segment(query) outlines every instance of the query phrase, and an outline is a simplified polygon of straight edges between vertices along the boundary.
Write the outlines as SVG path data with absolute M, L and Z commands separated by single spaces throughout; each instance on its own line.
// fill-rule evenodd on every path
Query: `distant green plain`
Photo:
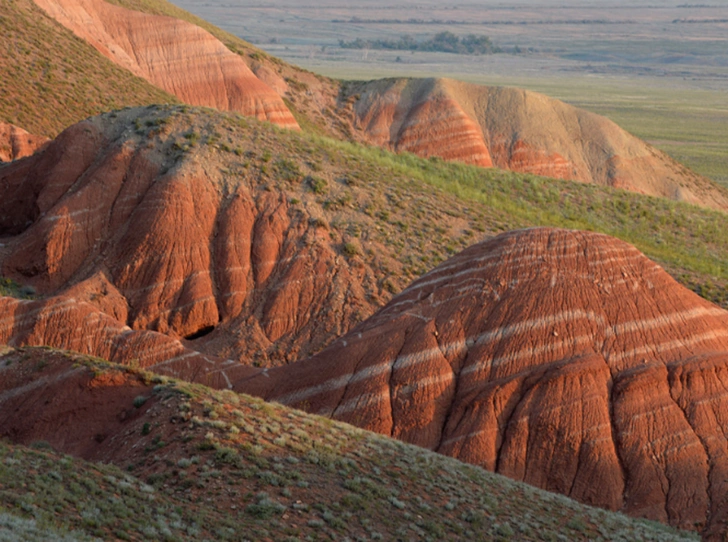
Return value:
M 500 82 L 496 84 L 521 86 L 541 92 L 602 115 L 606 116 L 628 131 L 645 140 L 695 171 L 728 187 L 728 93 L 690 88 L 667 88 L 656 79 L 634 81 L 618 78 L 573 77 L 556 80 L 538 80 L 532 79 Z

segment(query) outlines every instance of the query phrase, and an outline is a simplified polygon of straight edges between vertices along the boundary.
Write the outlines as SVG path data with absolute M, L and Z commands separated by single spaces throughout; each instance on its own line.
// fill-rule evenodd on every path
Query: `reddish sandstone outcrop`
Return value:
M 258 183 L 255 177 L 227 177 L 209 163 L 217 153 L 209 144 L 186 157 L 173 149 L 187 139 L 171 133 L 154 141 L 130 128 L 137 118 L 154 125 L 168 114 L 140 108 L 88 120 L 65 131 L 42 153 L 0 168 L 0 238 L 0 273 L 34 287 L 45 299 L 33 302 L 6 299 L 0 329 L 0 343 L 56 346 L 76 350 L 123 362 L 138 358 L 140 365 L 212 384 L 216 377 L 225 385 L 254 361 L 264 364 L 279 364 L 320 348 L 373 312 L 375 306 L 366 289 L 377 282 L 372 269 L 342 257 L 339 246 L 303 206 L 293 207 L 285 193 Z M 123 346 L 137 337 L 146 343 L 141 348 Z
M 409 151 L 422 156 L 437 156 L 485 166 L 493 165 L 505 169 L 557 178 L 612 186 L 650 195 L 660 196 L 723 210 L 728 209 L 728 193 L 722 188 L 679 165 L 664 154 L 624 131 L 608 119 L 536 93 L 512 88 L 485 87 L 444 79 L 392 79 L 352 85 L 347 90 L 347 96 L 356 100 L 352 113 L 354 124 L 368 142 L 397 150 Z
M 413 283 L 387 306 L 315 357 L 286 367 L 271 369 L 235 384 L 236 389 L 339 419 L 477 464 L 506 475 L 592 504 L 715 534 L 725 529 L 728 457 L 728 442 L 722 429 L 728 421 L 728 313 L 691 293 L 630 245 L 600 234 L 549 229 L 534 229 L 509 233 L 469 248 Z
M 230 51 L 216 38 L 204 30 L 190 23 L 174 18 L 141 13 L 110 4 L 102 0 L 34 0 L 48 15 L 89 43 L 110 60 L 189 104 L 214 107 L 223 110 L 235 111 L 289 128 L 299 128 L 297 123 L 279 95 L 253 74 L 242 59 Z
M 12 346 L 39 346 L 52 345 L 57 348 L 89 354 L 122 363 L 143 367 L 154 367 L 158 372 L 174 375 L 180 375 L 218 388 L 227 387 L 226 369 L 229 364 L 185 347 L 181 342 L 163 334 L 145 330 L 133 330 L 118 320 L 99 310 L 95 304 L 65 295 L 60 295 L 41 300 L 19 300 L 8 297 L 0 297 L 0 343 Z M 247 369 L 237 366 L 235 374 L 246 374 Z
M 364 92 L 356 105 L 357 128 L 361 129 L 372 143 L 398 151 L 408 151 L 423 157 L 436 156 L 449 160 L 456 160 L 486 167 L 493 165 L 481 131 L 475 122 L 465 114 L 460 105 L 441 89 L 439 81 L 432 79 L 420 80 L 394 80 L 375 82 L 372 90 Z
M 38 136 L 31 134 L 19 127 L 5 123 L 0 123 L 0 162 L 8 162 L 32 155 L 34 153 L 45 145 L 50 140 L 43 136 Z

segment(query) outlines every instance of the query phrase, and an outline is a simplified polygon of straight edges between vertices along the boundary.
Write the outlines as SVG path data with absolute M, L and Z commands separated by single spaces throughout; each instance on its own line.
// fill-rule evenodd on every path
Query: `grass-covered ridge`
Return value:
M 632 243 L 650 257 L 669 266 L 728 280 L 728 232 L 724 231 L 728 223 L 728 216 L 724 213 L 657 197 L 639 195 L 623 190 L 494 169 L 487 169 L 434 159 L 425 160 L 410 154 L 394 154 L 383 150 L 326 139 L 320 139 L 321 144 L 338 149 L 354 159 L 360 158 L 390 169 L 395 175 L 415 179 L 457 196 L 462 200 L 476 202 L 507 215 L 514 226 L 553 226 L 602 232 Z
M 45 349 L 25 348 L 6 352 L 0 359 L 5 371 L 31 364 L 39 378 L 47 371 L 83 369 L 90 378 L 108 383 L 126 380 L 146 386 L 127 408 L 147 410 L 126 426 L 110 465 L 90 464 L 52 451 L 49 442 L 34 442 L 34 450 L 0 442 L 0 525 L 10 525 L 16 534 L 29 532 L 29 521 L 42 532 L 72 533 L 76 539 L 169 540 L 389 540 L 661 540 L 696 540 L 696 534 L 681 533 L 665 526 L 581 505 L 563 496 L 549 493 L 440 455 L 343 424 L 228 391 L 216 391 L 78 355 Z
M 663 265 L 681 281 L 714 301 L 725 302 L 724 286 L 728 280 L 728 215 L 695 206 L 610 188 L 416 157 L 303 133 L 291 133 L 231 114 L 196 109 L 175 107 L 146 109 L 135 122 L 141 128 L 138 135 L 159 145 L 162 152 L 177 153 L 176 160 L 194 159 L 217 166 L 225 183 L 245 182 L 285 192 L 292 204 L 303 206 L 329 228 L 331 237 L 343 245 L 349 244 L 366 263 L 380 270 L 389 291 L 397 291 L 451 255 L 480 240 L 511 229 L 534 226 L 556 226 L 602 232 L 626 240 Z M 154 127 L 164 118 L 163 130 Z
M 53 136 L 70 125 L 86 117 L 120 107 L 156 103 L 178 103 L 177 99 L 114 64 L 85 42 L 47 16 L 32 0 L 3 1 L 0 16 L 0 32 L 4 38 L 0 53 L 0 121 L 13 123 L 35 134 Z

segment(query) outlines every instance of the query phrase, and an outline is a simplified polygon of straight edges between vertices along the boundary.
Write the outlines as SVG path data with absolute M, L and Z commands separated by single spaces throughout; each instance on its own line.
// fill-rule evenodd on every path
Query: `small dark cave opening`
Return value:
M 198 339 L 207 336 L 215 330 L 215 326 L 206 326 L 191 334 L 185 337 L 185 339 L 190 341 Z

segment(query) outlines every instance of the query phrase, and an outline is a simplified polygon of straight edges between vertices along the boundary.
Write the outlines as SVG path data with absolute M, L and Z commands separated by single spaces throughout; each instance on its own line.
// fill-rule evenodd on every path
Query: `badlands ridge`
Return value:
M 341 214 L 332 226 L 334 211 L 356 206 L 353 196 L 328 197 L 327 185 L 356 186 L 355 174 L 325 179 L 314 156 L 303 166 L 268 151 L 270 127 L 232 115 L 210 127 L 211 116 L 182 107 L 162 106 L 116 111 L 78 122 L 50 142 L 9 124 L 0 127 L 0 180 L 0 275 L 23 285 L 27 295 L 0 297 L 0 343 L 13 348 L 42 345 L 76 351 L 218 388 L 235 390 L 353 424 L 597 506 L 665 522 L 717 540 L 727 533 L 728 423 L 728 313 L 688 291 L 633 246 L 601 234 L 552 228 L 521 229 L 476 242 L 394 295 L 391 247 L 378 244 Z M 297 133 L 314 124 L 324 133 L 401 152 L 627 189 L 724 210 L 728 208 L 725 190 L 699 177 L 601 117 L 531 92 L 477 86 L 441 79 L 403 79 L 343 84 L 308 74 L 297 82 L 294 68 L 249 50 L 233 51 L 211 33 L 178 18 L 135 11 L 98 0 L 36 0 L 45 13 L 112 62 L 184 102 L 241 113 Z M 89 429 L 77 442 L 50 435 L 62 449 L 98 460 L 112 449 L 97 446 L 126 423 L 100 408 L 108 397 L 121 404 L 150 385 L 132 377 L 100 382 L 58 358 L 39 379 L 9 363 L 1 368 L 0 401 L 17 412 L 51 389 L 62 404 L 89 401 L 77 416 Z M 30 423 L 4 409 L 3 434 L 26 442 L 53 428 Z M 407 231 L 369 201 L 361 211 Z M 236 129 L 248 134 L 252 148 L 232 145 Z M 393 190 L 377 196 L 396 207 L 404 200 Z M 476 237 L 456 216 L 452 227 Z M 300 140 L 298 153 L 317 149 Z M 356 197 L 375 185 L 358 186 Z
M 376 311 L 377 271 L 356 258 L 346 258 L 309 204 L 301 205 L 249 172 L 239 180 L 222 172 L 209 157 L 221 151 L 183 147 L 196 138 L 175 136 L 174 125 L 194 118 L 186 113 L 147 108 L 104 115 L 73 126 L 38 154 L 0 167 L 0 189 L 9 196 L 0 203 L 1 273 L 34 287 L 39 299 L 1 298 L 0 342 L 13 346 L 45 345 L 78 351 L 223 388 L 231 388 L 331 417 L 434 450 L 590 504 L 717 535 L 724 530 L 728 441 L 722 436 L 728 342 L 728 314 L 684 288 L 632 246 L 601 234 L 544 228 L 514 231 L 476 244 L 427 273 Z M 298 351 L 298 356 L 269 359 L 267 369 L 254 368 L 254 351 Z M 331 345 L 309 359 L 304 353 Z
M 337 137 L 427 157 L 434 156 L 479 165 L 615 187 L 719 209 L 728 209 L 728 193 L 716 184 L 692 172 L 604 118 L 535 93 L 515 89 L 477 86 L 445 79 L 396 79 L 358 83 L 343 83 L 315 75 L 272 58 L 239 39 L 211 27 L 209 32 L 190 22 L 159 13 L 177 14 L 181 11 L 161 1 L 151 5 L 125 0 L 113 4 L 100 0 L 32 0 L 39 16 L 72 32 L 97 54 L 186 103 L 238 112 L 288 128 L 299 129 L 298 118 L 317 131 Z M 133 97 L 126 97 L 130 105 L 140 105 Z M 91 72 L 90 66 L 76 67 Z M 124 6 L 149 11 L 144 13 Z

